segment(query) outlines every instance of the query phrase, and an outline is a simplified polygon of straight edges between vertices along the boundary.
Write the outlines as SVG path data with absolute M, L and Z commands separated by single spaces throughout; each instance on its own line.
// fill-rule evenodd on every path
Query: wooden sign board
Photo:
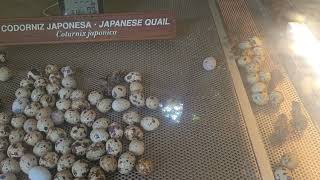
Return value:
M 176 23 L 175 14 L 171 12 L 163 11 L 162 12 L 138 13 L 122 13 L 97 15 L 75 16 L 57 16 L 38 18 L 0 19 L 0 45 L 38 44 L 66 43 L 87 42 L 96 42 L 120 40 L 140 40 L 163 39 L 172 39 L 176 37 Z

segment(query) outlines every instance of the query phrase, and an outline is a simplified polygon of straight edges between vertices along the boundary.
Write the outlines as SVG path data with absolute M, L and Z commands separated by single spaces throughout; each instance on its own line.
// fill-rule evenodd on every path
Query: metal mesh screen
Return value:
M 290 152 L 294 152 L 299 160 L 299 165 L 296 169 L 292 171 L 294 179 L 320 179 L 320 174 L 318 170 L 320 166 L 319 162 L 320 158 L 318 154 L 320 146 L 320 138 L 318 129 L 313 123 L 305 109 L 303 109 L 305 114 L 308 118 L 308 127 L 303 134 L 296 133 L 294 132 L 286 142 L 280 146 L 273 145 L 270 141 L 270 137 L 273 132 L 273 127 L 278 116 L 282 113 L 285 113 L 291 120 L 291 101 L 300 101 L 296 91 L 287 74 L 283 67 L 276 61 L 272 61 L 278 57 L 271 57 L 268 55 L 267 60 L 263 66 L 263 68 L 271 72 L 274 77 L 280 77 L 276 75 L 281 75 L 281 78 L 277 78 L 272 82 L 271 87 L 283 93 L 285 100 L 278 109 L 271 106 L 258 107 L 253 104 L 253 108 L 264 143 L 271 163 L 273 167 L 279 164 L 280 159 L 283 154 Z M 255 25 L 254 19 L 251 13 L 246 0 L 232 1 L 234 0 L 217 0 L 226 24 L 226 27 L 232 40 L 244 40 L 255 35 L 261 36 L 262 34 L 260 30 L 261 27 Z M 267 49 L 270 51 L 273 49 Z

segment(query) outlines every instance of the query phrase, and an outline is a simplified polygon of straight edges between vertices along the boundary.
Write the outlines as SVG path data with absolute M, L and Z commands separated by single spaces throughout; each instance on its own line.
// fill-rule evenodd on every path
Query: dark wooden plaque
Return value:
M 75 16 L 57 16 L 37 18 L 0 19 L 0 45 L 38 44 L 66 43 L 87 42 L 96 42 L 122 40 L 140 40 L 163 39 L 172 39 L 176 37 L 176 20 L 174 12 L 162 11 L 160 12 L 152 12 L 148 13 L 144 12 L 130 13 L 118 13 L 97 15 Z

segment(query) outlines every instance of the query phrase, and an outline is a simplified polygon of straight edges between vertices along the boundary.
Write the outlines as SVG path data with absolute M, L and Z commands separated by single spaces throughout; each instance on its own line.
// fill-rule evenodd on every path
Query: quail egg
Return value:
M 268 91 L 267 90 L 267 86 L 263 83 L 260 82 L 253 84 L 251 88 L 251 92 L 254 93 L 260 93 Z
M 50 74 L 48 78 L 50 83 L 55 84 L 59 84 L 60 86 L 60 83 L 63 77 L 62 76 L 59 72 L 54 73 Z
M 50 116 L 50 117 L 55 125 L 60 125 L 64 123 L 64 115 L 65 113 L 61 111 L 57 110 L 55 111 L 53 111 Z
M 13 173 L 15 174 L 20 172 L 21 170 L 19 164 L 20 163 L 16 160 L 12 158 L 8 158 L 2 161 L 0 166 L 2 171 L 2 173 Z
M 122 144 L 120 140 L 116 139 L 109 139 L 108 141 L 107 139 L 106 146 L 106 153 L 109 155 L 116 156 L 122 152 Z
M 33 131 L 28 133 L 27 133 L 24 138 L 24 140 L 28 145 L 35 146 L 39 141 L 43 140 L 43 136 L 41 132 L 37 131 Z
M 84 156 L 86 154 L 87 148 L 93 143 L 88 139 L 80 139 L 82 140 L 78 140 L 73 143 L 71 147 L 72 151 L 72 153 L 78 156 Z
M 9 146 L 9 140 L 8 142 L 7 138 L 0 138 L 0 151 L 7 151 L 7 149 Z
M 13 116 L 11 120 L 11 125 L 15 128 L 23 128 L 23 125 L 26 120 L 26 117 L 24 115 L 20 114 L 17 114 Z
M 26 174 L 28 174 L 31 168 L 38 165 L 38 161 L 35 155 L 29 153 L 24 155 L 20 158 L 19 164 L 22 171 Z
M 52 114 L 52 109 L 49 107 L 45 107 L 47 108 L 41 108 L 38 112 L 36 116 L 36 119 L 39 120 L 46 119 L 50 118 L 51 112 Z
M 44 107 L 49 107 L 53 108 L 55 105 L 56 104 L 56 100 L 55 96 L 51 95 L 43 95 L 40 100 L 41 105 Z
M 128 100 L 124 99 L 116 99 L 116 100 L 112 102 L 112 109 L 117 112 L 122 112 L 130 108 L 130 102 Z
M 86 95 L 84 91 L 80 90 L 76 89 L 78 90 L 74 90 L 71 95 L 70 98 L 71 100 L 75 101 L 76 100 L 85 99 Z
M 244 41 L 240 43 L 239 42 L 238 48 L 242 50 L 251 48 L 251 43 L 250 45 L 249 41 Z
M 47 140 L 48 138 L 51 142 L 55 143 L 58 139 L 67 137 L 67 134 L 64 129 L 56 127 L 51 127 L 53 128 L 49 128 L 47 135 Z
M 45 156 L 40 157 L 39 164 L 41 166 L 43 166 L 50 169 L 55 168 L 57 165 L 59 157 L 57 153 L 53 152 L 49 152 L 44 155 Z
M 76 110 L 67 110 L 64 115 L 64 117 L 66 121 L 67 122 L 71 124 L 78 124 L 80 121 L 80 113 Z
M 62 67 L 61 69 L 61 73 L 63 74 L 64 77 L 72 76 L 70 75 L 74 74 L 74 72 L 70 66 L 65 66 L 67 67 Z
M 53 146 L 52 146 L 51 142 L 45 140 L 41 140 L 40 142 L 39 140 L 33 148 L 33 153 L 38 157 L 40 157 L 53 150 Z
M 29 98 L 31 94 L 30 90 L 26 88 L 18 88 L 15 93 L 16 98 L 20 99 L 21 98 Z
M 136 140 L 132 140 L 129 145 L 129 151 L 134 154 L 134 155 L 139 156 L 143 155 L 145 148 L 144 142 L 142 141 Z
M 100 142 L 96 143 L 91 144 L 87 149 L 86 156 L 86 157 L 88 160 L 93 161 L 99 160 L 101 156 L 102 157 L 106 152 L 106 147 L 104 143 Z
M 26 133 L 29 133 L 33 131 L 37 130 L 37 120 L 33 119 L 27 119 L 24 123 L 23 128 Z
M 247 73 L 255 73 L 259 72 L 260 68 L 260 65 L 258 63 L 254 62 L 247 64 L 245 67 Z
M 58 139 L 55 143 L 55 151 L 62 154 L 67 154 L 71 152 L 71 146 L 73 142 L 70 138 L 62 138 Z
M 11 115 L 10 114 L 5 112 L 1 112 L 0 115 L 0 124 L 9 124 L 10 123 Z
M 4 82 L 7 81 L 11 78 L 12 74 L 11 70 L 7 67 L 0 67 L 0 81 Z
M 47 85 L 46 88 L 47 91 L 49 95 L 54 95 L 58 94 L 58 93 L 60 89 L 60 85 L 56 83 L 51 83 Z
M 30 180 L 51 180 L 52 178 L 52 176 L 49 170 L 46 168 L 42 166 L 35 166 L 29 170 L 29 174 L 28 175 Z
M 78 140 L 83 139 L 87 137 L 88 129 L 86 125 L 82 124 L 78 124 L 74 126 L 73 126 L 70 132 L 70 136 L 75 140 Z
M 119 157 L 118 164 L 118 169 L 121 174 L 128 174 L 132 171 L 135 166 L 135 162 L 136 160 L 135 156 L 131 153 L 129 152 L 127 152 L 123 154 Z
M 260 106 L 266 105 L 268 103 L 269 99 L 269 97 L 267 93 L 265 92 L 259 92 L 261 93 L 257 92 L 259 93 L 254 93 L 251 95 L 252 101 L 256 104 Z
M 109 125 L 111 122 L 111 120 L 107 118 L 100 118 L 96 120 L 95 121 L 92 126 L 93 129 L 104 128 L 102 129 L 107 129 Z
M 56 102 L 56 106 L 58 110 L 64 111 L 68 110 L 71 106 L 71 101 L 66 99 L 61 99 Z
M 89 93 L 88 97 L 88 101 L 89 101 L 91 105 L 96 105 L 98 102 L 99 101 L 102 99 L 103 99 L 103 94 L 97 91 L 93 91 Z
M 123 98 L 126 97 L 127 92 L 127 88 L 125 86 L 121 85 L 118 85 L 114 87 L 112 91 L 112 96 L 117 99 L 119 98 Z
M 143 88 L 144 89 L 142 84 L 140 82 L 136 81 L 131 83 L 130 84 L 130 92 L 137 92 L 135 91 L 139 92 L 143 92 Z
M 71 88 L 61 88 L 58 93 L 58 95 L 60 98 L 61 99 L 69 99 L 70 98 L 73 91 Z
M 39 111 L 41 107 L 41 105 L 37 102 L 32 102 L 31 104 L 27 105 L 25 109 L 24 110 L 24 114 L 28 117 L 32 117 L 36 116 L 36 115 Z
M 45 79 L 41 77 L 37 79 L 34 81 L 34 87 L 37 88 L 45 88 L 47 86 L 47 82 L 46 79 Z
M 124 78 L 126 82 L 131 83 L 135 81 L 142 81 L 142 77 L 141 73 L 137 72 L 130 72 L 129 74 L 124 77 L 126 78 Z
M 17 99 L 13 102 L 12 107 L 12 112 L 19 114 L 24 112 L 24 110 L 30 102 L 27 98 L 19 98 L 21 99 Z
M 107 141 L 109 137 L 109 135 L 107 131 L 107 129 L 100 128 L 98 129 L 93 129 L 90 134 L 90 138 L 94 143 L 99 142 Z
M 131 94 L 129 98 L 131 103 L 135 106 L 138 107 L 144 107 L 145 105 L 145 98 L 143 93 L 139 92 L 131 92 Z
M 249 64 L 253 61 L 252 60 L 250 57 L 246 56 L 243 56 L 239 57 L 237 61 L 239 66 L 242 67 L 247 67 L 245 66 Z
M 96 107 L 97 108 L 99 112 L 104 113 L 108 112 L 111 108 L 112 102 L 112 100 L 110 99 L 105 98 L 107 99 L 102 99 L 97 102 Z
M 62 80 L 62 86 L 66 88 L 70 88 L 73 89 L 77 87 L 77 84 L 75 80 L 72 76 L 66 76 L 68 77 L 64 77 Z
M 281 165 L 291 170 L 295 169 L 298 166 L 299 162 L 299 161 L 296 154 L 291 153 L 287 153 L 283 155 L 282 156 L 280 161 L 281 163 Z
M 99 163 L 100 167 L 106 172 L 108 173 L 113 172 L 115 172 L 117 169 L 117 161 L 115 157 L 114 156 L 106 155 L 102 157 L 101 156 Z
M 135 123 L 139 123 L 141 119 L 140 115 L 137 112 L 133 111 L 129 111 L 123 114 L 123 122 L 124 122 L 129 125 L 131 125 Z
M 32 78 L 30 79 L 36 80 L 40 78 L 41 77 L 41 73 L 36 69 L 34 69 L 34 68 L 30 70 L 27 74 L 28 79 L 29 79 Z
M 249 84 L 254 84 L 258 82 L 259 80 L 259 75 L 255 73 L 250 73 L 246 75 L 246 79 Z
M 274 171 L 274 176 L 275 180 L 293 180 L 293 178 L 291 172 L 291 171 L 284 167 L 277 167 Z
M 96 166 L 94 168 L 93 166 L 90 170 L 88 177 L 89 180 L 105 180 L 106 178 L 105 174 L 102 168 L 101 170 L 101 167 L 97 166 Z
M 89 109 L 90 107 L 90 103 L 88 101 L 82 99 L 73 101 L 72 100 L 71 109 L 76 110 L 80 110 L 80 111 L 85 109 Z
M 124 133 L 126 138 L 130 141 L 134 140 L 135 139 L 139 140 L 143 140 L 144 133 L 143 132 L 140 128 L 134 125 L 131 125 L 127 127 L 126 128 Z
M 47 75 L 59 72 L 59 67 L 58 66 L 53 64 L 50 64 L 45 67 L 45 72 Z
M 202 63 L 204 69 L 207 71 L 211 71 L 215 69 L 217 65 L 217 60 L 213 57 L 208 57 L 203 61 L 203 65 Z
M 264 62 L 266 58 L 263 56 L 257 56 L 253 57 L 252 61 L 259 64 L 260 65 Z
M 4 151 L 6 150 L 1 150 L 0 153 L 0 162 L 2 162 L 6 157 L 7 159 L 7 156 L 5 152 Z M 8 145 L 9 145 L 9 144 L 8 143 Z
M 284 98 L 281 92 L 277 91 L 272 91 L 269 96 L 269 101 L 270 99 L 271 104 L 275 105 L 279 105 L 282 101 L 283 103 Z
M 88 126 L 89 127 L 91 127 L 94 122 L 96 118 L 96 113 L 95 111 L 91 109 L 92 110 L 86 110 L 82 111 L 81 116 L 80 114 L 80 119 L 81 123 L 82 123 Z
M 42 120 L 38 120 L 37 123 L 37 129 L 42 132 L 48 133 L 49 129 L 54 127 L 54 124 L 52 120 L 50 119 L 40 119 Z
M 269 83 L 271 80 L 271 73 L 270 72 L 266 72 L 262 71 L 260 72 L 259 73 L 259 80 L 264 83 Z
M 55 175 L 53 180 L 72 180 L 74 179 L 72 173 L 68 170 L 62 170 L 64 171 L 57 172 L 57 174 Z
M 10 134 L 12 128 L 8 125 L 0 125 L 0 138 L 4 137 L 8 137 Z
M 88 173 L 89 173 L 90 167 L 87 161 L 81 159 L 81 160 L 76 161 L 73 165 L 72 168 L 72 173 L 74 177 L 87 177 Z
M 3 174 L 0 174 L 0 179 L 3 180 L 17 180 L 17 178 L 15 174 L 11 173 L 7 173 Z
M 150 109 L 155 110 L 159 107 L 160 101 L 157 97 L 152 96 L 146 99 L 146 106 Z
M 146 117 L 142 119 L 140 123 L 141 127 L 145 130 L 147 131 L 151 131 L 155 130 L 159 127 L 160 123 L 158 119 L 153 117 Z
M 120 124 L 116 122 L 113 122 L 113 123 L 109 125 L 108 130 L 110 137 L 111 138 L 117 139 L 121 139 L 123 135 L 123 129 L 122 129 Z
M 64 154 L 66 155 L 62 155 L 58 161 L 57 166 L 57 171 L 60 171 L 67 170 L 71 169 L 72 165 L 76 160 L 76 157 L 72 154 Z
M 254 36 L 250 38 L 249 41 L 252 47 L 262 46 L 263 44 L 262 40 L 258 37 L 256 36 Z
M 25 79 L 21 80 L 19 84 L 20 86 L 21 87 L 26 88 L 30 90 L 30 89 L 34 89 L 33 88 L 34 81 L 31 79 Z
M 22 129 L 15 129 L 11 131 L 9 136 L 9 140 L 11 144 L 21 142 L 23 141 L 25 135 L 25 131 Z
M 146 176 L 151 174 L 154 168 L 153 162 L 150 160 L 145 159 L 141 159 L 139 160 L 138 160 L 135 167 L 137 171 L 140 175 Z

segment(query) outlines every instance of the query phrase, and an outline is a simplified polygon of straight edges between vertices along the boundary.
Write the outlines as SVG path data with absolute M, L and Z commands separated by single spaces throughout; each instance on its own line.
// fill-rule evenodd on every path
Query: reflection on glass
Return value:
M 165 102 L 160 104 L 161 110 L 164 116 L 170 120 L 176 123 L 180 123 L 181 117 L 183 113 L 183 104 L 181 100 L 171 98 L 171 99 L 166 100 Z

